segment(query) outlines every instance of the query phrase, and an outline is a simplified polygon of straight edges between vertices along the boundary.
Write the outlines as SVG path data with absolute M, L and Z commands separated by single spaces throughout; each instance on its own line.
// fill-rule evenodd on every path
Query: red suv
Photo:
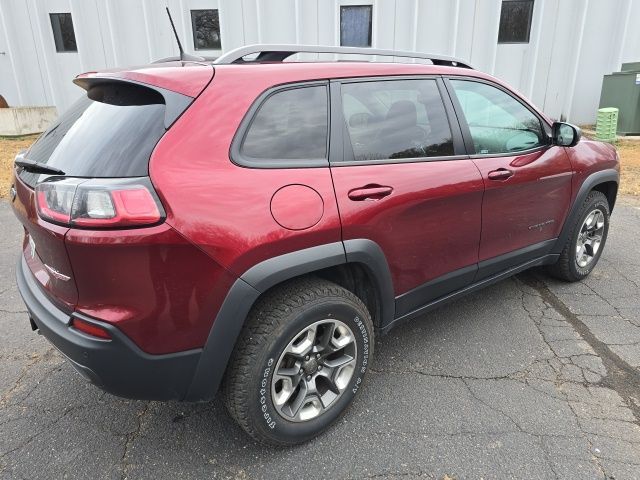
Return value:
M 87 92 L 16 161 L 12 204 L 26 232 L 16 277 L 34 329 L 40 331 L 89 380 L 112 394 L 138 399 L 210 401 L 220 388 L 230 413 L 253 438 L 275 444 L 293 444 L 312 438 L 339 417 L 357 394 L 373 357 L 375 337 L 448 301 L 534 266 L 546 265 L 555 276 L 572 282 L 588 276 L 602 253 L 618 188 L 620 162 L 613 146 L 582 139 L 578 127 L 552 121 L 504 83 L 453 59 L 429 55 L 355 48 L 262 45 L 239 48 L 212 62 L 169 61 L 133 69 L 82 74 L 74 82 Z M 416 57 L 421 63 L 323 62 L 283 62 L 298 52 Z

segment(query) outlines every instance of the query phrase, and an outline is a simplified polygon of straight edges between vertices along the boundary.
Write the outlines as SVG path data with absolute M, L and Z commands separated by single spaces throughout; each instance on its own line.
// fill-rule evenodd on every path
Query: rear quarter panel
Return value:
M 167 211 L 167 222 L 221 265 L 238 276 L 256 264 L 268 258 L 317 245 L 340 241 L 340 222 L 329 168 L 254 169 L 236 165 L 230 160 L 229 149 L 234 135 L 245 114 L 260 93 L 274 85 L 274 80 L 260 73 L 266 70 L 253 70 L 256 74 L 247 74 L 249 70 L 236 68 L 216 71 L 215 79 L 162 139 L 157 146 L 150 163 L 150 175 Z M 286 185 L 308 185 L 322 197 L 323 208 L 322 217 L 314 226 L 303 230 L 290 230 L 277 223 L 272 216 L 270 206 L 274 193 Z
M 199 348 L 205 344 L 216 313 L 235 278 L 195 246 L 186 240 L 167 224 L 147 228 L 109 231 L 68 229 L 65 242 L 78 288 L 78 300 L 76 311 L 115 325 L 134 341 L 145 353 L 162 354 Z

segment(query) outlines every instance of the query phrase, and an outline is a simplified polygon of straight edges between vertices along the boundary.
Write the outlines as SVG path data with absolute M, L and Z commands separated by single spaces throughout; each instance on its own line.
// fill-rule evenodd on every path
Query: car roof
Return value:
M 233 64 L 216 64 L 209 62 L 183 62 L 174 60 L 139 66 L 103 70 L 80 74 L 75 78 L 111 78 L 124 79 L 157 86 L 189 96 L 196 96 L 202 89 L 203 82 L 209 82 L 215 71 L 228 75 L 260 75 L 268 83 L 278 84 L 314 80 L 320 80 L 353 77 L 405 75 L 461 75 L 485 78 L 491 77 L 472 69 L 467 68 L 411 63 L 363 62 L 353 61 L 341 62 L 257 62 Z
M 255 62 L 224 64 L 218 64 L 207 61 L 199 62 L 188 61 L 184 62 L 171 60 L 141 66 L 106 70 L 81 74 L 76 78 L 119 78 L 156 86 L 194 97 L 199 94 L 204 86 L 217 76 L 245 78 L 250 77 L 257 83 L 263 84 L 265 89 L 274 86 L 290 83 L 350 78 L 402 76 L 422 75 L 471 77 L 496 83 L 521 98 L 549 122 L 552 122 L 545 114 L 530 103 L 528 99 L 501 80 L 478 70 L 462 67 L 416 63 L 399 63 L 371 61 Z
M 189 80 L 195 79 L 200 87 L 206 75 L 213 75 L 210 69 L 235 74 L 268 76 L 274 83 L 284 83 L 307 80 L 353 77 L 397 75 L 455 75 L 463 71 L 465 75 L 476 72 L 467 61 L 445 55 L 410 51 L 324 45 L 253 44 L 235 48 L 212 60 L 188 55 L 181 51 L 180 56 L 162 59 L 147 66 L 96 72 L 81 75 L 77 78 L 103 77 L 122 78 L 152 84 L 190 95 L 196 93 L 188 88 Z M 308 55 L 316 55 L 330 54 L 334 58 L 344 59 L 344 55 L 356 55 L 357 60 L 367 59 L 376 61 L 286 61 L 299 54 Z M 379 62 L 380 58 L 385 59 L 393 58 L 392 62 Z M 399 59 L 406 59 L 405 63 L 395 63 Z

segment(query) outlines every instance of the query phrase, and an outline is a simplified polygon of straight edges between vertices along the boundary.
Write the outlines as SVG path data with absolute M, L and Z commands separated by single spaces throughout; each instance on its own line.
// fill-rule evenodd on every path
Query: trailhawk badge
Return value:
M 55 278 L 62 281 L 66 281 L 70 280 L 70 276 L 68 276 L 60 272 L 56 269 L 48 265 L 43 262 L 43 264 L 47 271 Z M 32 259 L 35 259 L 36 255 L 36 247 L 35 242 L 29 234 L 29 240 L 30 254 Z

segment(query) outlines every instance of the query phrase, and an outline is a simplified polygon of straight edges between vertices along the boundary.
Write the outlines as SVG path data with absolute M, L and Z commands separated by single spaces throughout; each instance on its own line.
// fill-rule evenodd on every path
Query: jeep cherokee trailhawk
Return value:
M 360 389 L 373 358 L 375 337 L 448 301 L 531 267 L 546 265 L 555 276 L 574 282 L 588 276 L 602 253 L 619 182 L 619 159 L 612 145 L 581 139 L 578 127 L 552 121 L 510 87 L 456 59 L 416 53 L 350 48 L 259 44 L 234 50 L 213 61 L 166 61 L 138 68 L 81 74 L 73 81 L 86 92 L 31 148 L 16 157 L 12 204 L 26 234 L 16 276 L 34 330 L 39 330 L 84 377 L 112 394 L 139 399 L 209 401 L 220 389 L 231 415 L 258 441 L 290 445 L 312 438 L 340 416 Z M 300 53 L 410 57 L 410 63 L 301 61 Z

